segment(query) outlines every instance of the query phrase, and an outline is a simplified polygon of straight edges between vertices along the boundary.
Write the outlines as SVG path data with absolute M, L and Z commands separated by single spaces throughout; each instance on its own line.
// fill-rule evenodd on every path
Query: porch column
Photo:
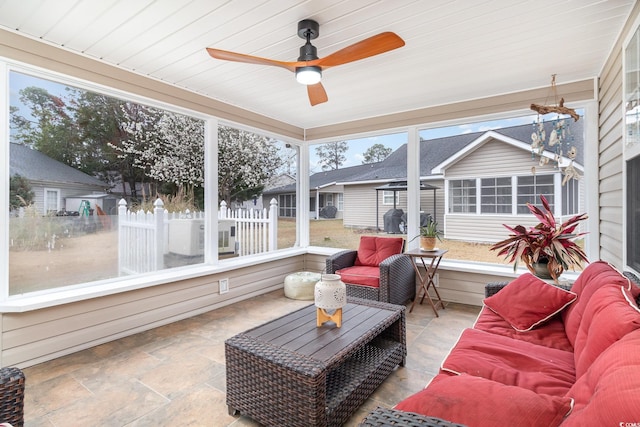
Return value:
M 407 153 L 407 249 L 417 249 L 419 246 L 419 239 L 411 240 L 419 234 L 420 208 L 420 142 L 418 129 L 415 126 L 408 129 Z

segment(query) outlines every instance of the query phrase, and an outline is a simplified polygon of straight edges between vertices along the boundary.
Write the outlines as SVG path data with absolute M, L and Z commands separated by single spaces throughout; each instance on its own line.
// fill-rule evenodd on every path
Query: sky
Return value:
M 420 136 L 424 139 L 431 139 L 476 132 L 482 132 L 501 128 L 533 123 L 537 116 L 536 114 L 505 119 L 486 121 L 482 121 L 461 125 L 442 127 L 420 131 Z M 348 167 L 362 164 L 363 154 L 368 148 L 377 143 L 393 149 L 394 151 L 407 141 L 407 133 L 391 134 L 357 139 L 347 140 L 349 148 L 346 154 L 347 159 L 341 167 Z M 315 152 L 315 146 L 310 146 L 310 168 L 312 173 L 318 172 L 322 170 L 319 164 L 319 159 Z

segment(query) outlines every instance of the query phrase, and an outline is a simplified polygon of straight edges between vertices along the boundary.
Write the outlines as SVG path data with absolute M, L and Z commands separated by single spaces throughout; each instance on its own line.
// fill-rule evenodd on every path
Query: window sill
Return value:
M 303 255 L 309 251 L 301 248 L 289 248 L 270 253 L 262 254 L 249 257 L 241 257 L 219 261 L 216 265 L 201 265 L 164 270 L 128 279 L 113 280 L 94 282 L 89 285 L 75 285 L 48 292 L 44 291 L 12 296 L 0 303 L 0 313 L 20 313 L 89 299 L 102 297 L 119 293 L 141 289 L 187 279 L 222 273 L 246 267 L 295 256 Z

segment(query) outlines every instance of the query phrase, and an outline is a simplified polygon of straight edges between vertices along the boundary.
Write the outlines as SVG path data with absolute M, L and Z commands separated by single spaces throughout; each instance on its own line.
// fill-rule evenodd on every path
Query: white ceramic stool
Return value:
M 286 297 L 298 300 L 314 300 L 314 293 L 315 285 L 321 278 L 320 273 L 306 272 L 298 272 L 287 275 L 284 281 L 284 292 Z

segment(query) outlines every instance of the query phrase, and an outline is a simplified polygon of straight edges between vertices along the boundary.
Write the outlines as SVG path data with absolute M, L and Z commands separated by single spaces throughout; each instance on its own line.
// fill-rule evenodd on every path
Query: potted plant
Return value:
M 436 239 L 441 241 L 442 232 L 438 228 L 438 224 L 433 218 L 429 216 L 426 225 L 422 226 L 419 229 L 420 245 L 420 249 L 429 251 L 434 249 L 436 244 Z
M 535 226 L 527 228 L 521 225 L 513 227 L 502 224 L 511 232 L 508 238 L 493 245 L 490 250 L 499 250 L 498 256 L 503 256 L 514 264 L 514 272 L 517 268 L 518 262 L 522 261 L 533 274 L 541 278 L 550 278 L 556 282 L 564 270 L 578 266 L 583 262 L 589 262 L 583 250 L 574 240 L 587 233 L 574 233 L 580 222 L 588 217 L 585 213 L 573 217 L 561 224 L 557 223 L 546 198 L 541 194 L 542 210 L 528 202 L 528 207 L 531 212 L 541 222 Z

